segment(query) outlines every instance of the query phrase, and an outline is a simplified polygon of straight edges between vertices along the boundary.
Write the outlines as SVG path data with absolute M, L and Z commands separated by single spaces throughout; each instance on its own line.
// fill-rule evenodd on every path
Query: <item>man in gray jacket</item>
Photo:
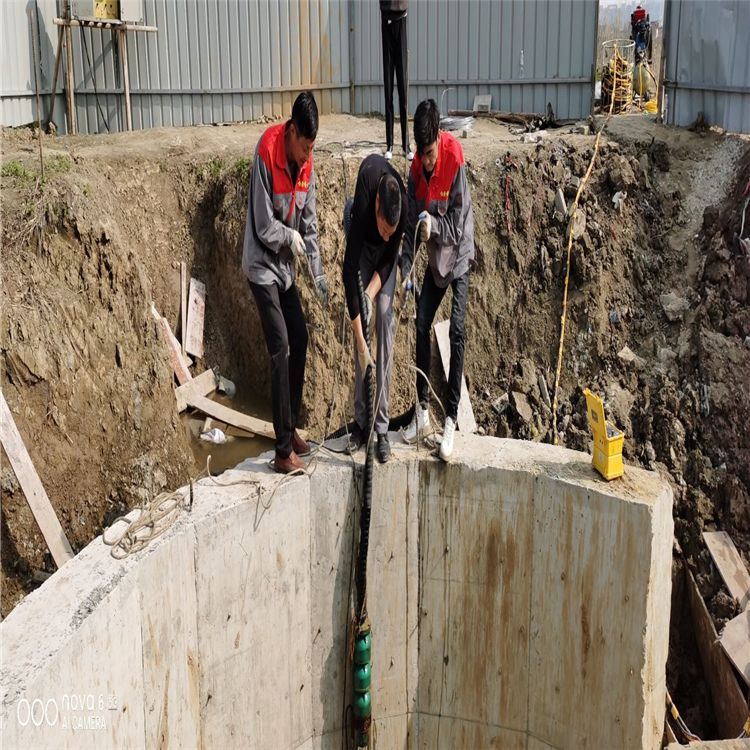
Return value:
M 298 260 L 304 273 L 308 273 L 308 262 L 322 306 L 327 306 L 328 293 L 318 245 L 314 174 L 312 152 L 318 128 L 317 106 L 311 92 L 298 95 L 293 107 L 291 120 L 268 128 L 258 142 L 251 173 L 242 265 L 257 305 L 267 347 L 271 358 L 273 417 L 276 445 L 274 469 L 286 473 L 306 467 L 300 456 L 309 453 L 309 447 L 296 430 L 301 405 L 308 338 L 306 322 L 295 284 L 294 260 Z
M 447 132 L 440 131 L 440 113 L 435 101 L 431 99 L 420 102 L 415 112 L 414 131 L 417 153 L 412 163 L 408 184 L 408 218 L 401 258 L 402 288 L 407 287 L 414 258 L 414 233 L 419 222 L 419 239 L 426 244 L 428 260 L 418 306 L 416 360 L 418 369 L 429 375 L 431 356 L 431 326 L 438 308 L 449 286 L 453 292 L 449 339 L 451 351 L 445 426 L 440 451 L 441 458 L 447 460 L 452 453 L 463 371 L 465 336 L 464 328 L 471 266 L 474 258 L 474 219 L 462 148 L 456 139 Z M 429 389 L 426 379 L 417 373 L 417 391 L 418 403 L 413 421 L 404 434 L 407 442 L 413 441 L 429 424 Z

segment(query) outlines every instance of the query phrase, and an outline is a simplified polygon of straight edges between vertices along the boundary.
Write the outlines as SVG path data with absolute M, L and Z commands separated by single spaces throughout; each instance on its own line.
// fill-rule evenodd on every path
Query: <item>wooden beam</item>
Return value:
M 203 341 L 206 297 L 206 288 L 203 283 L 191 277 L 189 294 L 186 345 L 187 352 L 193 355 L 197 358 L 202 358 L 204 350 Z
M 686 580 L 687 593 L 692 615 L 693 627 L 704 674 L 710 690 L 720 736 L 726 738 L 739 736 L 747 717 L 747 705 L 731 666 L 718 643 L 718 637 L 709 613 L 691 572 L 686 568 Z
M 243 414 L 207 398 L 190 394 L 188 398 L 188 405 L 208 415 L 228 424 L 252 433 L 275 440 L 275 433 L 272 424 L 256 418 Z M 299 430 L 300 436 L 306 440 L 306 431 Z
M 74 554 L 36 471 L 16 426 L 4 396 L 0 392 L 0 440 L 36 521 L 58 568 L 62 567 L 67 561 L 73 558 Z
M 181 355 L 181 349 L 179 343 L 173 334 L 166 318 L 162 317 L 162 325 L 167 343 L 172 352 L 173 362 L 173 369 L 180 385 L 183 385 L 192 379 L 186 362 Z
M 747 610 L 731 620 L 725 625 L 721 635 L 720 643 L 722 648 L 744 680 L 746 684 L 750 685 L 750 610 Z
M 462 374 L 460 399 L 458 409 L 457 425 L 462 433 L 466 434 L 475 433 L 477 429 L 476 423 L 464 375 Z M 449 319 L 434 325 L 435 335 L 440 353 L 446 380 L 449 378 L 450 362 Z
M 126 113 L 127 131 L 132 132 L 132 122 L 129 79 L 126 32 L 125 28 L 120 27 L 120 34 L 122 58 L 125 109 Z
M 187 409 L 189 396 L 192 394 L 200 396 L 208 396 L 216 390 L 216 379 L 213 371 L 210 369 L 192 379 L 184 385 L 180 385 L 175 391 L 177 403 L 178 412 L 182 412 Z
M 738 601 L 743 610 L 747 608 L 750 597 L 750 576 L 732 540 L 726 532 L 704 532 L 703 537 L 713 560 L 732 597 Z
M 68 89 L 67 95 L 68 101 L 69 134 L 76 135 L 76 120 L 75 105 L 73 61 L 72 54 L 72 38 L 70 26 L 66 26 L 65 30 L 66 38 L 67 81 Z
M 187 279 L 186 264 L 180 261 L 180 305 L 181 327 L 181 346 L 183 358 L 186 353 L 186 348 L 187 326 L 186 322 L 187 302 Z

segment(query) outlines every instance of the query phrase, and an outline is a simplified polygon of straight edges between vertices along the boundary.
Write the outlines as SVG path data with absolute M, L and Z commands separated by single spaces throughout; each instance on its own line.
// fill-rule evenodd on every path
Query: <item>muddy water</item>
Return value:
M 181 419 L 194 459 L 193 469 L 196 474 L 206 468 L 207 456 L 211 456 L 210 468 L 212 474 L 216 475 L 234 467 L 246 459 L 274 449 L 274 441 L 261 436 L 245 437 L 227 436 L 227 443 L 215 444 L 199 439 L 206 417 L 199 412 L 182 413 Z M 238 389 L 236 395 L 231 399 L 216 392 L 210 398 L 233 409 L 268 422 L 272 422 L 271 404 L 248 389 Z M 226 426 L 213 419 L 211 427 L 218 427 L 224 431 Z

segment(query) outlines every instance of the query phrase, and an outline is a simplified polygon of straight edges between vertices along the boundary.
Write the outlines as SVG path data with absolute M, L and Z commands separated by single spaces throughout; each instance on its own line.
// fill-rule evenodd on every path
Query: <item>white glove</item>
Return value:
M 368 293 L 364 292 L 364 297 L 366 309 L 366 317 L 367 325 L 371 325 L 372 321 L 372 314 L 373 302 Z
M 357 349 L 357 355 L 360 367 L 362 374 L 364 375 L 368 366 L 373 367 L 373 369 L 375 364 L 367 346 L 365 345 L 364 351 L 360 351 L 358 346 Z
M 299 259 L 303 259 L 305 255 L 305 245 L 302 237 L 298 231 L 293 230 L 293 236 L 292 241 L 290 247 L 292 251 L 294 258 Z
M 420 213 L 418 217 L 421 223 L 420 232 L 420 237 L 422 241 L 428 241 L 430 237 L 431 233 L 431 226 L 432 222 L 431 215 L 427 211 L 423 211 L 425 212 Z

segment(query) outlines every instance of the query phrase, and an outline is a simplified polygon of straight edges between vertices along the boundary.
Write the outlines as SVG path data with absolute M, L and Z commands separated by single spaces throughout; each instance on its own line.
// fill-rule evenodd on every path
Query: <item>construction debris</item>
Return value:
M 669 321 L 671 322 L 682 321 L 684 313 L 690 306 L 688 300 L 683 297 L 678 296 L 673 290 L 666 294 L 662 294 L 660 298 L 663 309 Z
M 175 391 L 178 412 L 182 412 L 186 410 L 188 406 L 188 402 L 191 395 L 207 396 L 214 392 L 217 388 L 216 378 L 213 370 L 208 370 L 197 377 L 178 387 Z

